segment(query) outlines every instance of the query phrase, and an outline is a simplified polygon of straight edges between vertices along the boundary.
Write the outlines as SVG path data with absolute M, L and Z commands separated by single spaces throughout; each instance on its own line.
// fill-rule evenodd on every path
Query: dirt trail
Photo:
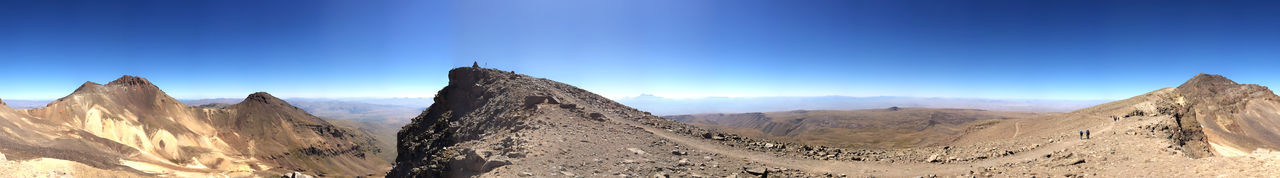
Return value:
M 635 122 L 618 119 L 613 119 L 618 121 L 642 128 L 649 132 L 677 143 L 681 145 L 704 151 L 766 164 L 772 167 L 782 167 L 790 169 L 796 169 L 814 173 L 825 173 L 859 175 L 866 174 L 894 177 L 906 177 L 933 174 L 940 174 L 947 175 L 968 173 L 973 170 L 1000 165 L 1007 163 L 1024 161 L 1041 157 L 1046 154 L 1088 141 L 1079 139 L 1069 139 L 1052 143 L 1038 148 L 1008 156 L 963 163 L 940 164 L 912 162 L 906 163 L 862 162 L 816 160 L 800 158 L 785 157 L 769 153 L 743 150 L 714 143 L 698 138 L 691 138 Z M 1110 123 L 1093 132 L 1101 133 L 1113 130 L 1114 123 Z
M 1012 137 L 1009 138 L 1013 139 L 1011 138 L 1016 138 L 1020 132 L 1020 126 L 1019 128 L 1020 122 L 1015 122 L 1015 131 Z

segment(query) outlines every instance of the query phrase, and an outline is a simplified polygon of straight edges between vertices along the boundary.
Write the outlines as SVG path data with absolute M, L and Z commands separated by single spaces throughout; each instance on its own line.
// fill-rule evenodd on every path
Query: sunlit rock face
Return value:
M 89 82 L 83 84 L 71 94 L 50 103 L 44 108 L 25 110 L 16 110 L 5 107 L 0 108 L 0 130 L 8 131 L 0 135 L 8 154 L 67 159 L 106 169 L 124 169 L 142 175 L 250 175 L 291 172 L 297 170 L 315 174 L 362 176 L 380 173 L 388 164 L 369 155 L 382 151 L 372 143 L 372 138 L 363 133 L 336 127 L 264 92 L 251 94 L 244 102 L 223 109 L 190 107 L 169 96 L 146 79 L 132 76 L 124 76 L 105 85 Z

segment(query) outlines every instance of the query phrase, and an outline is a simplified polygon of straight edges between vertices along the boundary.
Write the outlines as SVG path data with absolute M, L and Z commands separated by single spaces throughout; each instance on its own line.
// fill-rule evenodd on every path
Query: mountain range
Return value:
M 647 94 L 634 97 L 623 98 L 616 100 L 626 105 L 661 115 L 672 115 L 716 113 L 772 112 L 798 110 L 846 110 L 897 107 L 928 108 L 955 108 L 1023 112 L 1066 112 L 1108 102 L 1108 100 L 1032 100 L 998 99 L 956 98 L 887 96 L 867 97 L 835 96 L 806 96 L 752 97 L 717 97 L 695 98 L 665 98 Z
M 35 109 L 13 109 L 0 99 L 0 169 L 12 177 L 63 176 L 124 177 L 292 177 L 296 176 L 347 177 L 729 177 L 933 177 L 937 176 L 982 177 L 1016 176 L 1037 177 L 1264 177 L 1280 175 L 1280 129 L 1280 97 L 1263 85 L 1241 84 L 1219 75 L 1199 74 L 1181 85 L 1066 112 L 1019 112 L 966 109 L 896 107 L 856 110 L 800 110 L 773 112 L 693 114 L 660 117 L 561 82 L 477 66 L 449 70 L 449 85 L 438 91 L 431 105 L 400 128 L 367 125 L 386 121 L 381 119 L 358 121 L 317 117 L 301 107 L 261 91 L 242 98 L 193 106 L 170 97 L 145 78 L 125 76 L 104 85 L 87 81 L 70 94 Z M 361 107 L 333 107 L 322 104 L 309 106 L 350 113 L 369 110 Z M 394 138 L 374 133 L 396 130 Z M 389 143 L 384 137 L 394 140 L 394 153 Z
M 388 163 L 372 155 L 382 152 L 372 136 L 364 132 L 337 127 L 265 92 L 249 94 L 242 102 L 221 108 L 194 107 L 188 106 L 169 96 L 144 78 L 126 75 L 104 85 L 92 82 L 86 82 L 69 95 L 51 102 L 44 108 L 19 110 L 0 106 L 0 127 L 6 132 L 0 135 L 0 149 L 10 160 L 43 159 L 67 160 L 87 165 L 84 169 L 112 172 L 118 176 L 258 176 L 299 171 L 319 175 L 344 176 L 364 176 L 382 174 Z

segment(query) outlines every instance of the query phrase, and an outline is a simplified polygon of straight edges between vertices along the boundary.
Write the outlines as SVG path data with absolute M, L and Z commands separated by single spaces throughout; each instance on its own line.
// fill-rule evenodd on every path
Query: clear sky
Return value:
M 65 96 L 85 81 L 106 82 L 125 74 L 144 76 L 178 99 L 240 97 L 259 90 L 283 97 L 430 97 L 447 83 L 446 70 L 479 61 L 493 67 L 569 83 L 613 98 L 651 94 L 668 97 L 737 96 L 904 96 L 1012 99 L 1121 99 L 1164 87 L 1174 87 L 1198 73 L 1222 74 L 1239 82 L 1271 86 L 1280 73 L 1280 4 L 1270 1 L 931 1 L 901 0 L 869 1 L 644 0 L 446 1 L 99 1 L 0 1 L 0 99 L 50 99 Z

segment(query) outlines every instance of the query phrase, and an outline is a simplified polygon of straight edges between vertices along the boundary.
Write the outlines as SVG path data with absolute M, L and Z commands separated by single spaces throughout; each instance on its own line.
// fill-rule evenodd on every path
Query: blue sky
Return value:
M 282 97 L 429 97 L 447 83 L 446 70 L 479 61 L 487 66 L 565 82 L 615 99 L 647 93 L 668 97 L 741 96 L 902 96 L 1018 99 L 1121 99 L 1160 88 L 1176 86 L 1199 72 L 1221 74 L 1242 83 L 1272 85 L 1280 59 L 1280 4 L 1266 1 L 861 1 L 649 0 L 639 1 L 586 0 L 514 1 L 2 1 L 0 9 L 0 83 L 0 99 L 49 99 L 64 96 L 84 81 L 104 83 L 125 74 L 144 76 L 173 96 L 186 99 L 201 98 L 242 97 L 254 91 L 266 91 Z

